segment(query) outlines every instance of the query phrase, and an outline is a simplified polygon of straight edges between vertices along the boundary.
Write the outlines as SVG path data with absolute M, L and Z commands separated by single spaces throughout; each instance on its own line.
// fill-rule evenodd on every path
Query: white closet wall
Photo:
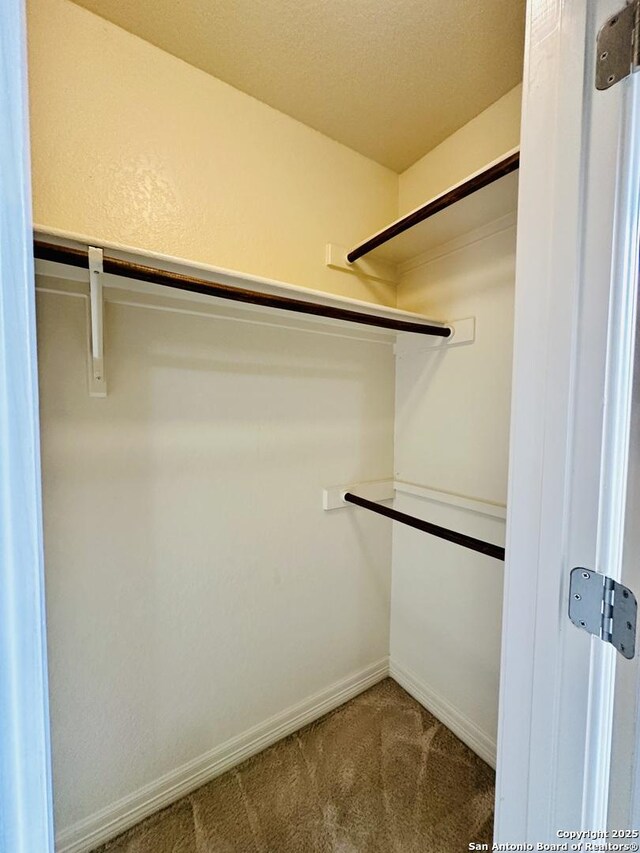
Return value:
M 393 468 L 393 345 L 191 313 L 107 303 L 105 329 L 110 394 L 102 400 L 87 396 L 86 299 L 61 293 L 61 281 L 40 276 L 38 305 L 45 532 L 55 802 L 58 834 L 66 846 L 142 805 L 144 814 L 176 785 L 205 781 L 222 763 L 233 764 L 246 751 L 280 735 L 382 677 L 387 667 L 391 546 L 390 528 L 374 517 L 322 512 L 321 489 L 329 482 L 390 477 Z
M 429 500 L 423 495 L 399 492 L 395 505 L 397 509 L 487 541 L 504 546 L 511 363 L 515 233 L 513 225 L 466 248 L 437 259 L 410 273 L 400 289 L 414 308 L 424 304 L 451 317 L 476 316 L 476 340 L 473 345 L 438 354 L 410 353 L 397 360 L 395 479 L 423 485 L 436 492 Z M 500 649 L 503 563 L 398 525 L 394 527 L 391 657 L 395 676 L 486 760 L 495 763 Z
M 391 529 L 377 519 L 322 513 L 321 488 L 334 482 L 389 478 L 393 474 L 393 344 L 291 330 L 277 319 L 272 327 L 107 303 L 105 335 L 109 396 L 100 400 L 87 396 L 85 299 L 51 292 L 39 296 L 45 534 L 56 824 L 60 850 L 86 850 L 267 743 L 383 677 L 388 668 Z M 328 269 L 323 262 L 326 241 L 349 242 L 396 215 L 397 175 L 65 0 L 32 0 L 29 20 L 34 219 L 48 227 L 236 269 L 387 304 L 395 304 L 395 287 Z M 40 279 L 39 286 L 60 291 L 60 281 Z
M 396 363 L 395 479 L 423 487 L 399 490 L 395 508 L 499 545 L 504 545 L 512 355 L 516 228 L 515 213 L 435 249 L 405 266 L 398 285 L 398 306 L 450 319 L 476 317 L 476 340 L 472 346 L 420 353 L 419 342 L 404 346 Z M 498 697 L 503 566 L 501 562 L 395 524 L 393 534 L 393 574 L 391 638 L 391 665 L 394 676 L 485 759 L 495 764 Z M 400 176 L 401 213 L 438 192 L 519 144 L 519 86 Z

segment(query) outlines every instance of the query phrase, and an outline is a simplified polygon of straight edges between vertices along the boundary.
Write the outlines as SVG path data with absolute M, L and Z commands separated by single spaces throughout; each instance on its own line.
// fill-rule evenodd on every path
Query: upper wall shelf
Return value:
M 516 210 L 518 181 L 519 149 L 514 149 L 496 161 L 402 217 L 348 251 L 346 260 L 351 264 L 366 256 L 395 264 L 399 264 L 417 256 L 433 247 L 450 241 L 463 234 L 474 230 Z
M 405 332 L 450 343 L 467 342 L 470 332 L 457 328 L 456 324 L 431 319 L 421 314 L 294 285 L 287 283 L 140 250 L 112 243 L 97 243 L 89 237 L 36 227 L 34 245 L 36 273 L 91 282 L 94 271 L 107 291 L 113 288 L 140 291 L 150 296 L 204 302 L 214 307 L 232 304 L 252 310 L 275 309 L 278 318 L 293 317 L 321 323 L 345 323 L 354 331 L 367 327 L 377 336 Z M 91 251 L 100 253 L 97 269 L 92 271 Z

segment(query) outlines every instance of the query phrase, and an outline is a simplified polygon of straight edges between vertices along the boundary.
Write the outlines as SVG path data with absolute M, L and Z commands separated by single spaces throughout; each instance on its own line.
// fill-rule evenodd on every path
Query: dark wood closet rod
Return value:
M 352 263 L 395 237 L 477 191 L 516 170 L 519 166 L 519 152 L 515 152 L 492 166 L 442 195 L 437 197 L 418 209 L 410 213 L 350 251 L 347 255 L 348 262 Z
M 300 313 L 325 317 L 404 332 L 448 338 L 452 333 L 449 327 L 385 317 L 358 311 L 311 302 L 286 296 L 268 294 L 192 277 L 110 257 L 103 256 L 103 273 L 120 276 L 177 289 L 235 301 Z M 86 251 L 35 240 L 34 245 L 34 258 L 88 269 L 88 255 Z
M 365 499 L 348 492 L 342 497 L 345 501 L 372 511 L 419 530 L 499 560 L 505 561 L 505 552 L 504 548 L 446 528 L 425 521 Z

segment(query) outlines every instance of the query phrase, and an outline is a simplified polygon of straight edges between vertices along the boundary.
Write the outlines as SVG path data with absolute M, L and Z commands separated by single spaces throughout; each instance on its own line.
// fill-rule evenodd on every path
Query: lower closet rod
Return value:
M 225 299 L 268 307 L 342 320 L 349 322 L 414 333 L 448 338 L 452 332 L 449 327 L 390 318 L 289 297 L 263 293 L 233 286 L 196 278 L 111 257 L 104 255 L 103 268 L 104 273 Z M 35 258 L 88 269 L 88 252 L 59 245 L 35 240 L 34 253 Z
M 505 557 L 505 549 L 501 547 L 467 535 L 456 532 L 384 506 L 351 493 L 347 492 L 343 495 L 343 500 L 372 511 L 417 529 L 483 554 L 504 561 Z

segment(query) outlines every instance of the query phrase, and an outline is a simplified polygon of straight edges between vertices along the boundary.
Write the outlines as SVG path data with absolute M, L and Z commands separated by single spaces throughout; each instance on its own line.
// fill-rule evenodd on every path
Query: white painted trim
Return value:
M 397 284 L 398 275 L 396 266 L 390 262 L 375 258 L 363 257 L 352 264 L 347 261 L 348 250 L 344 247 L 330 243 L 326 245 L 325 262 L 327 267 L 343 271 L 358 277 L 382 281 L 391 284 Z
M 634 361 L 637 308 L 638 268 L 640 157 L 640 102 L 638 80 L 633 75 L 624 94 L 618 154 L 617 185 L 612 249 L 605 396 L 602 447 L 596 569 L 624 583 L 632 582 L 631 578 L 623 578 L 623 558 L 627 517 L 627 491 L 633 391 L 635 368 Z M 613 742 L 615 686 L 618 655 L 602 644 L 592 644 L 592 676 L 589 697 L 589 720 L 583 813 L 583 828 L 598 828 L 607 825 L 609 818 L 612 746 Z M 633 736 L 629 736 L 626 749 L 631 765 L 636 748 Z M 605 170 L 602 178 L 611 180 L 611 175 Z M 632 708 L 633 717 L 637 717 L 637 707 Z
M 402 688 L 431 713 L 472 750 L 476 754 L 495 769 L 496 763 L 496 739 L 480 729 L 476 724 L 451 703 L 436 691 L 418 678 L 415 674 L 396 661 L 390 659 L 389 666 L 389 674 Z
M 389 675 L 389 662 L 385 657 L 274 716 L 154 781 L 135 792 L 69 827 L 60 833 L 56 840 L 56 853 L 84 853 L 113 838 L 139 822 L 292 733 L 318 719 L 371 687 Z
M 0 167 L 2 191 L 0 197 L 0 661 L 0 844 L 1 853 L 46 853 L 53 850 L 53 813 L 51 788 L 46 636 L 42 534 L 41 480 L 35 311 L 34 301 L 25 6 L 24 0 L 2 0 L 0 11 Z
M 580 810 L 581 762 L 568 731 L 561 732 L 559 713 L 562 693 L 571 685 L 570 695 L 577 706 L 582 698 L 581 666 L 562 666 L 562 635 L 567 632 L 563 590 L 567 568 L 567 500 L 569 493 L 573 354 L 578 286 L 583 175 L 583 113 L 586 96 L 586 26 L 587 4 L 582 0 L 569 0 L 550 4 L 542 0 L 529 0 L 527 10 L 516 264 L 515 317 L 506 554 L 504 586 L 494 841 L 501 843 L 551 842 L 561 827 L 580 827 Z M 578 770 L 565 776 L 563 792 L 558 781 L 558 761 L 572 758 Z M 577 711 L 573 730 L 577 736 L 584 722 Z
M 622 227 L 615 238 L 616 246 L 614 272 L 620 303 L 610 321 L 610 334 L 619 335 L 618 345 L 624 345 L 626 337 L 628 347 L 636 352 L 636 365 L 640 356 L 639 342 L 629 340 L 637 323 L 637 283 L 640 278 L 640 265 L 637 248 L 640 241 L 640 95 L 640 76 L 634 74 L 628 81 L 626 112 L 628 117 L 622 138 L 623 156 L 620 175 L 622 186 L 618 197 L 622 215 L 618 221 Z M 610 772 L 609 800 L 612 807 L 608 817 L 610 826 L 640 826 L 640 717 L 638 704 L 640 695 L 640 666 L 637 653 L 633 664 L 619 660 L 620 666 L 616 668 L 616 682 L 613 712 L 613 753 Z M 640 542 L 638 535 L 638 471 L 639 449 L 637 440 L 630 441 L 624 422 L 620 424 L 624 431 L 618 436 L 613 429 L 610 436 L 611 452 L 617 447 L 625 452 L 622 462 L 626 471 L 625 506 L 623 516 L 627 523 L 618 528 L 619 544 L 622 550 L 620 572 L 617 579 L 636 591 L 640 588 L 640 568 L 638 557 Z M 640 389 L 637 382 L 626 393 L 631 392 L 628 423 L 633 424 L 635 435 L 640 415 Z M 602 564 L 614 563 L 617 557 L 612 554 L 601 557 Z M 616 472 L 620 474 L 620 466 L 616 464 Z M 616 530 L 613 524 L 610 534 Z
M 594 90 L 595 32 L 621 5 L 614 0 L 564 0 L 556 3 L 528 0 L 516 265 L 515 330 L 507 528 L 496 793 L 495 842 L 556 842 L 558 829 L 606 830 L 607 789 L 610 737 L 606 708 L 612 688 L 606 669 L 614 650 L 571 625 L 566 614 L 569 571 L 574 566 L 598 567 L 598 544 L 612 520 L 604 517 L 602 464 L 607 465 L 603 428 L 610 406 L 619 405 L 606 382 L 606 366 L 613 354 L 607 347 L 607 323 L 614 305 L 611 299 L 612 271 L 612 243 L 616 222 L 616 174 L 620 165 L 618 147 L 624 126 L 623 99 L 631 81 L 624 81 L 605 93 Z
M 398 265 L 398 278 L 400 279 L 409 272 L 429 264 L 503 232 L 515 228 L 517 223 L 517 214 L 515 211 L 472 230 L 451 240 L 432 247 L 426 251 L 407 260 Z
M 411 495 L 429 501 L 448 505 L 478 514 L 492 517 L 506 521 L 506 508 L 505 504 L 499 504 L 444 491 L 434 489 L 408 482 L 396 480 L 394 484 L 396 492 Z

